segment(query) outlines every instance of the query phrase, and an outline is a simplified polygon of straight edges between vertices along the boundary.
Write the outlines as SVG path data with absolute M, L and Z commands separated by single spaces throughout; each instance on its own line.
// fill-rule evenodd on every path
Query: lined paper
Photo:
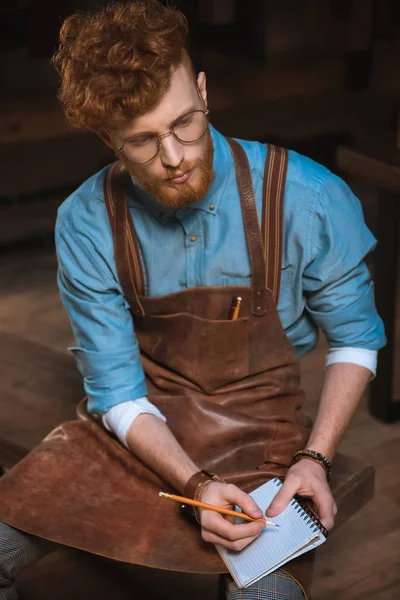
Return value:
M 290 560 L 318 546 L 326 540 L 323 534 L 309 516 L 303 510 L 296 500 L 292 500 L 284 512 L 273 519 L 280 527 L 266 527 L 260 534 L 258 538 L 243 550 L 239 552 L 235 552 L 218 545 L 216 547 L 236 583 L 239 588 L 245 587 L 278 568 Z M 279 490 L 282 484 L 279 479 L 275 478 L 255 490 L 250 494 L 262 511 L 266 510 Z

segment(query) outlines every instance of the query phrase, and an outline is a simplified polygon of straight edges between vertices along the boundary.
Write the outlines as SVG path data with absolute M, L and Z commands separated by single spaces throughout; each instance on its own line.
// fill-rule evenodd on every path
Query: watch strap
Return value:
M 190 477 L 185 486 L 184 491 L 184 496 L 187 498 L 194 499 L 196 490 L 198 486 L 206 481 L 213 480 L 220 481 L 216 474 L 205 470 L 202 470 L 195 473 Z

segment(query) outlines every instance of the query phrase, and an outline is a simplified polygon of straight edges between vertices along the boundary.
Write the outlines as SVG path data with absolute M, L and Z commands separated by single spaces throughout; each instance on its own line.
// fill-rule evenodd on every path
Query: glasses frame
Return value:
M 195 113 L 200 112 L 206 116 L 208 123 L 206 128 L 202 135 L 194 140 L 190 141 L 184 141 L 179 138 L 175 133 L 173 129 L 177 123 L 176 123 L 167 131 L 161 134 L 150 132 L 156 138 L 158 147 L 156 153 L 151 158 L 144 161 L 134 161 L 129 158 L 124 151 L 124 145 L 136 137 L 134 135 L 130 140 L 126 140 L 119 148 L 117 145 L 117 150 L 123 153 L 126 159 L 130 162 L 137 164 L 145 164 L 153 160 L 159 154 L 161 147 L 161 141 L 165 138 L 171 135 L 180 143 L 184 145 L 189 145 L 195 143 L 201 139 L 205 135 L 209 128 L 210 114 L 209 110 L 196 109 L 196 110 L 191 111 L 182 117 L 179 118 L 184 118 L 189 116 Z M 137 134 L 139 136 L 143 134 Z

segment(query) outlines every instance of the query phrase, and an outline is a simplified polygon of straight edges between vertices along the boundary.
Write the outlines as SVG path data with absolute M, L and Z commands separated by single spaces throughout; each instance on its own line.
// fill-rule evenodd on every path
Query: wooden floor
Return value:
M 384 425 L 370 418 L 365 398 L 342 444 L 342 449 L 351 455 L 363 457 L 376 466 L 377 474 L 377 487 L 375 499 L 340 530 L 319 550 L 316 571 L 313 600 L 398 600 L 400 596 L 400 423 Z M 62 309 L 56 287 L 56 262 L 54 252 L 51 248 L 26 247 L 17 251 L 3 253 L 0 265 L 0 330 L 14 332 L 30 340 L 63 352 L 74 343 L 68 321 Z M 323 373 L 325 345 L 322 339 L 317 349 L 302 361 L 304 382 L 308 395 L 306 411 L 311 415 L 315 414 Z M 13 441 L 24 443 L 21 432 Z M 5 366 L 0 364 L 0 389 L 1 393 L 1 369 Z M 0 393 L 0 412 L 3 395 Z M 19 418 L 16 411 L 15 420 Z

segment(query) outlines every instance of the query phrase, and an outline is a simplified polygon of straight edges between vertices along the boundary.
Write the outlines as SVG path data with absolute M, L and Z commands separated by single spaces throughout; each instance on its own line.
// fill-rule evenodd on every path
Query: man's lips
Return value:
M 192 169 L 189 170 L 171 178 L 166 179 L 167 183 L 178 184 L 186 182 L 190 177 L 192 172 Z

